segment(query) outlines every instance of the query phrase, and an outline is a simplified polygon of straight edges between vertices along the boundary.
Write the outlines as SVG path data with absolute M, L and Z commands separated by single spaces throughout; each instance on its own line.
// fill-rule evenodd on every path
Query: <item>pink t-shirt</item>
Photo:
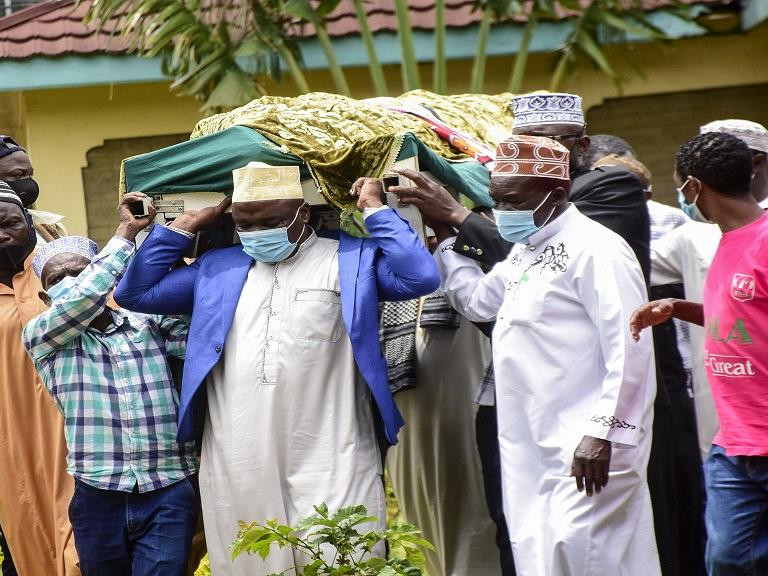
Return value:
M 720 428 L 712 443 L 724 448 L 729 456 L 768 456 L 768 213 L 754 222 L 723 235 L 706 278 L 703 295 L 706 334 L 704 356 L 708 377 L 720 422 Z

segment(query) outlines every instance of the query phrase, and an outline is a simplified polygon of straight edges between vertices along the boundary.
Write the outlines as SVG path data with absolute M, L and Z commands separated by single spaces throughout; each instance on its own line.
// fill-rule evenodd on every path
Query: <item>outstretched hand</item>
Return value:
M 644 304 L 634 311 L 630 319 L 630 332 L 635 341 L 639 340 L 641 331 L 646 328 L 660 324 L 666 321 L 672 316 L 674 309 L 674 299 L 668 298 L 654 301 Z
M 401 204 L 412 205 L 418 208 L 427 224 L 434 228 L 439 224 L 443 224 L 459 228 L 471 212 L 460 204 L 446 189 L 418 172 L 404 168 L 395 168 L 394 171 L 414 182 L 415 187 L 391 186 L 388 191 L 396 194 Z

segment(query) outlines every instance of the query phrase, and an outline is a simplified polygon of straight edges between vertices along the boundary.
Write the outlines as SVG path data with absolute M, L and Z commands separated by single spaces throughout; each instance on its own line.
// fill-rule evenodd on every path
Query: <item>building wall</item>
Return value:
M 592 134 L 609 133 L 622 137 L 632 145 L 639 159 L 648 167 L 652 174 L 654 199 L 677 206 L 677 195 L 672 177 L 675 156 L 679 146 L 698 134 L 700 126 L 716 119 L 738 118 L 751 120 L 768 126 L 768 84 L 670 93 L 657 95 L 607 99 L 603 104 L 590 109 L 587 120 Z
M 82 170 L 87 164 L 87 152 L 102 145 L 107 140 L 188 133 L 201 116 L 198 102 L 190 98 L 179 98 L 169 93 L 167 85 L 145 84 L 27 92 L 24 96 L 26 111 L 26 142 L 41 190 L 38 208 L 66 215 L 65 224 L 71 234 L 88 234 Z M 106 196 L 111 196 L 117 203 L 119 164 L 115 162 L 115 179 L 101 191 Z
M 711 35 L 668 42 L 625 44 L 606 47 L 605 52 L 624 77 L 623 93 L 618 91 L 614 82 L 588 63 L 569 77 L 562 89 L 582 95 L 586 109 L 601 103 L 607 98 L 654 94 L 761 83 L 768 82 L 768 60 L 765 55 L 768 44 L 768 21 L 746 33 Z M 548 89 L 552 72 L 556 65 L 556 57 L 551 54 L 532 54 L 529 59 L 523 87 L 525 91 Z M 486 67 L 484 91 L 488 93 L 506 92 L 514 57 L 489 57 Z M 464 93 L 468 91 L 472 60 L 448 62 L 448 93 Z M 354 96 L 361 98 L 375 96 L 367 67 L 345 70 Z M 333 92 L 333 85 L 328 74 L 322 71 L 310 71 L 305 75 L 312 90 Z M 403 91 L 399 67 L 388 66 L 385 71 L 391 95 L 398 95 Z M 283 85 L 269 85 L 270 94 L 291 96 L 295 94 L 295 88 L 287 75 Z M 432 65 L 423 63 L 420 67 L 422 87 L 429 90 L 432 85 Z
M 168 135 L 189 132 L 201 116 L 198 102 L 171 94 L 166 83 L 30 91 L 16 98 L 16 116 L 23 115 L 22 128 L 42 190 L 38 207 L 65 215 L 71 233 L 85 234 L 88 230 L 82 175 L 88 151 L 102 145 L 107 140 Z M 768 60 L 764 56 L 768 40 L 768 22 L 745 34 L 733 34 L 676 41 L 670 44 L 650 43 L 611 47 L 606 51 L 621 70 L 639 69 L 644 75 L 628 78 L 621 96 L 612 81 L 588 65 L 568 79 L 564 89 L 583 95 L 586 110 L 606 103 L 614 111 L 588 115 L 597 123 L 589 128 L 623 133 L 635 138 L 634 126 L 643 128 L 637 137 L 645 141 L 651 133 L 654 141 L 678 141 L 684 132 L 665 140 L 670 120 L 664 95 L 768 84 Z M 530 57 L 524 91 L 546 89 L 555 63 L 554 56 L 535 54 Z M 488 59 L 485 92 L 492 93 L 505 92 L 513 57 Z M 472 62 L 452 60 L 449 64 L 449 92 L 466 93 Z M 345 71 L 355 97 L 374 96 L 367 67 Z M 675 116 L 688 114 L 687 134 L 700 117 L 710 119 L 708 114 L 696 115 L 684 96 L 677 99 Z M 307 72 L 312 90 L 333 92 L 333 85 L 326 71 Z M 731 107 L 733 116 L 757 119 L 754 111 L 761 103 L 752 98 Z M 402 93 L 399 67 L 387 67 L 386 72 L 392 94 Z M 277 95 L 295 95 L 295 89 L 288 80 L 283 84 L 270 86 L 270 93 Z M 422 65 L 421 72 L 423 87 L 431 87 L 431 65 Z M 654 157 L 650 161 L 657 175 L 665 159 Z M 118 166 L 116 162 L 114 187 L 103 191 L 104 195 L 116 195 Z M 664 157 L 670 154 L 671 146 L 662 148 Z M 627 105 L 616 109 L 616 98 Z M 714 107 L 711 114 L 719 114 L 722 108 Z M 5 121 L 0 113 L 0 130 Z
M 117 199 L 116 187 L 119 177 L 119 168 L 123 159 L 173 145 L 187 139 L 188 134 L 176 134 L 176 135 L 124 138 L 106 141 L 103 145 L 90 149 L 87 154 L 87 165 L 82 171 L 88 229 L 88 236 L 103 247 L 112 236 L 119 222 L 116 209 Z M 105 189 L 111 192 L 105 195 Z
M 20 145 L 24 146 L 26 141 L 25 136 L 25 121 L 24 98 L 22 93 L 18 92 L 8 92 L 6 93 L 0 93 L 0 134 L 9 135 L 15 139 Z

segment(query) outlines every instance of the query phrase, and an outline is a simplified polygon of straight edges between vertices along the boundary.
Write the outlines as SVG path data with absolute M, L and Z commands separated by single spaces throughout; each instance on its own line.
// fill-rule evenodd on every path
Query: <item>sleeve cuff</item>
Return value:
M 383 205 L 378 207 L 372 208 L 365 208 L 362 212 L 362 217 L 364 221 L 370 216 L 380 211 L 389 209 L 389 206 Z
M 584 435 L 611 441 L 619 447 L 624 448 L 637 446 L 639 442 L 641 433 L 648 433 L 642 430 L 642 426 L 639 422 L 633 423 L 619 419 L 613 416 L 603 416 L 595 415 L 589 419 L 588 423 L 584 427 Z
M 116 249 L 121 249 L 128 252 L 130 254 L 136 249 L 133 243 L 125 238 L 118 236 L 113 236 L 113 238 L 109 241 L 108 246 L 111 246 Z
M 188 231 L 173 227 L 169 226 L 166 226 L 166 229 L 186 237 L 187 238 L 191 239 L 195 237 L 195 234 L 192 233 Z
M 135 251 L 135 247 L 132 242 L 124 238 L 117 236 L 113 236 L 103 249 L 93 260 L 104 261 L 112 264 L 126 262 Z

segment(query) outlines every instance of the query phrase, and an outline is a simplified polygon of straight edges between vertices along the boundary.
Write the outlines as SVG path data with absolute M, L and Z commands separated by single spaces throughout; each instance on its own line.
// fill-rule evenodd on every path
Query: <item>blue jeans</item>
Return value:
M 706 523 L 708 538 L 706 553 L 707 570 L 710 576 L 760 576 L 768 574 L 768 472 L 768 456 L 749 456 L 727 457 L 724 448 L 713 446 L 704 467 L 707 494 Z
M 184 576 L 200 506 L 197 479 L 196 475 L 166 487 L 145 493 L 104 490 L 96 488 L 76 479 L 74 493 L 69 509 L 82 576 Z

